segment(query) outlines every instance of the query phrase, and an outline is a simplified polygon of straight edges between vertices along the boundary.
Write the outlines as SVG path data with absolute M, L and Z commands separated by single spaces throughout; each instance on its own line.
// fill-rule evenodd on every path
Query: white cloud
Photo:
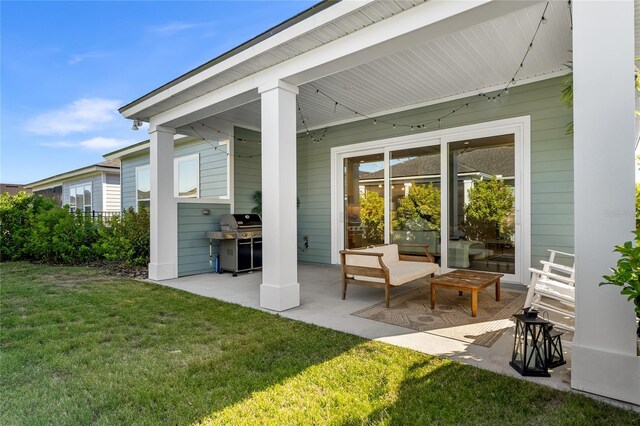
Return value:
M 171 22 L 163 25 L 153 26 L 148 28 L 148 32 L 167 36 L 174 34 L 181 31 L 192 29 L 205 26 L 209 24 L 199 23 L 177 22 Z
M 74 65 L 84 61 L 88 59 L 99 59 L 108 56 L 107 53 L 101 52 L 87 52 L 83 53 L 73 54 L 67 62 L 70 65 Z
M 54 148 L 81 148 L 89 150 L 97 150 L 104 151 L 117 149 L 134 143 L 136 141 L 122 139 L 99 137 L 95 137 L 93 138 L 77 142 L 59 141 L 61 142 L 44 142 L 39 145 Z
M 93 131 L 105 124 L 112 121 L 118 117 L 117 112 L 117 108 L 121 103 L 121 101 L 108 99 L 96 98 L 88 98 L 86 99 L 79 99 L 68 105 L 60 109 L 47 112 L 35 117 L 27 122 L 26 128 L 29 132 L 41 135 L 66 135 L 71 133 L 75 133 Z
M 88 149 L 95 150 L 116 149 L 134 143 L 129 140 L 124 140 L 112 138 L 95 137 L 90 139 L 82 141 L 78 144 L 82 147 Z

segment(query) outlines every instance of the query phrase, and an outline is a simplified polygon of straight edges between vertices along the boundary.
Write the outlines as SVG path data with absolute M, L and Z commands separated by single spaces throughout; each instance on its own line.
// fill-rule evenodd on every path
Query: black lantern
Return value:
M 547 368 L 554 368 L 566 364 L 566 362 L 564 359 L 561 340 L 561 336 L 565 333 L 555 330 L 554 330 L 552 324 L 545 328 L 546 356 Z
M 514 346 L 510 365 L 523 376 L 534 376 L 549 377 L 547 359 L 546 331 L 550 323 L 538 316 L 538 311 L 528 310 L 523 313 L 514 315 L 516 319 L 516 326 Z

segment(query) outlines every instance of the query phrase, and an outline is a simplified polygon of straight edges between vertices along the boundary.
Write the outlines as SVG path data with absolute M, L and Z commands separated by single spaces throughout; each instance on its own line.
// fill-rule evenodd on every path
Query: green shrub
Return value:
M 616 268 L 611 268 L 611 274 L 602 276 L 606 281 L 600 283 L 600 286 L 605 285 L 615 285 L 621 287 L 620 293 L 635 304 L 635 310 L 637 318 L 640 318 L 640 229 L 634 231 L 635 237 L 633 241 L 628 241 L 621 245 L 616 246 L 614 251 L 620 253 L 620 258 L 618 259 Z M 637 327 L 637 335 L 640 339 L 640 323 Z
M 363 237 L 366 245 L 373 244 L 381 244 L 384 240 L 384 198 L 376 192 L 370 191 L 360 195 L 360 220 L 365 230 Z
M 0 260 L 17 260 L 25 257 L 25 251 L 26 245 L 30 242 L 32 229 L 35 219 L 40 213 L 51 210 L 55 208 L 55 204 L 52 200 L 24 192 L 20 192 L 12 197 L 7 193 L 0 195 Z
M 407 196 L 401 197 L 398 201 L 398 206 L 392 221 L 392 226 L 394 230 L 403 230 L 407 229 L 412 230 L 412 226 L 417 226 L 417 230 L 429 229 L 440 230 L 441 202 L 440 203 L 441 194 L 440 189 L 430 183 L 426 185 L 414 185 L 410 186 Z
M 120 216 L 113 217 L 107 226 L 100 221 L 80 212 L 74 213 L 69 212 L 68 206 L 59 207 L 50 199 L 22 192 L 16 195 L 3 194 L 0 198 L 0 260 L 15 260 L 26 259 L 57 263 L 84 263 L 102 259 L 125 262 L 129 264 L 144 265 L 149 264 L 150 234 L 149 212 L 145 208 L 136 213 L 132 207 Z
M 30 239 L 25 251 L 30 258 L 47 262 L 64 263 L 75 263 L 92 261 L 100 258 L 99 253 L 92 249 L 93 245 L 99 240 L 99 230 L 103 225 L 92 220 L 90 216 L 79 213 L 71 213 L 65 208 L 56 207 L 50 210 L 41 212 L 37 215 L 31 230 Z
M 487 180 L 480 180 L 475 182 L 468 192 L 469 201 L 464 207 L 467 224 L 464 230 L 469 238 L 483 241 L 498 238 L 509 239 L 515 233 L 515 225 L 512 214 L 515 203 L 515 197 L 510 187 L 502 180 L 494 178 Z
M 100 239 L 94 246 L 95 251 L 107 260 L 118 261 L 122 261 L 129 264 L 142 265 L 149 264 L 150 235 L 150 230 L 149 211 L 142 207 L 138 213 L 132 207 L 127 210 L 120 216 L 113 217 L 108 227 L 99 228 Z

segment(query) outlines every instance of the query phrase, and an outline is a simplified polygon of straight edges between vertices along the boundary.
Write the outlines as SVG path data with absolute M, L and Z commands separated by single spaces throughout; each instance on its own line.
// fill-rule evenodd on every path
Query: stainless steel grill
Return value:
M 220 240 L 220 267 L 223 271 L 232 272 L 234 277 L 239 272 L 251 271 L 262 268 L 262 223 L 259 215 L 255 214 L 225 214 L 220 217 L 220 231 L 210 231 L 205 233 L 205 237 L 214 240 Z

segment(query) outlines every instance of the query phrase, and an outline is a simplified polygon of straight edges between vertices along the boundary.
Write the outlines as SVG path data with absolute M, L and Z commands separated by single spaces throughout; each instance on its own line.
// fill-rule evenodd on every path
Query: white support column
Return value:
M 297 203 L 296 112 L 296 99 L 298 88 L 282 81 L 278 81 L 271 84 L 260 87 L 261 98 L 262 146 L 262 210 L 263 232 L 263 280 L 260 290 L 260 306 L 280 312 L 300 305 L 299 284 L 297 278 Z
M 640 405 L 640 358 L 637 354 L 633 304 L 620 294 L 620 288 L 612 286 L 597 286 L 611 266 L 615 266 L 618 256 L 612 252 L 613 246 L 632 239 L 631 231 L 635 228 L 634 211 L 634 8 L 633 0 L 610 2 L 575 1 L 573 9 L 574 127 L 576 294 L 576 331 L 572 347 L 572 388 Z
M 174 129 L 151 125 L 149 130 L 150 140 L 150 253 L 149 278 L 153 280 L 161 280 L 177 278 L 177 205 L 174 198 Z

